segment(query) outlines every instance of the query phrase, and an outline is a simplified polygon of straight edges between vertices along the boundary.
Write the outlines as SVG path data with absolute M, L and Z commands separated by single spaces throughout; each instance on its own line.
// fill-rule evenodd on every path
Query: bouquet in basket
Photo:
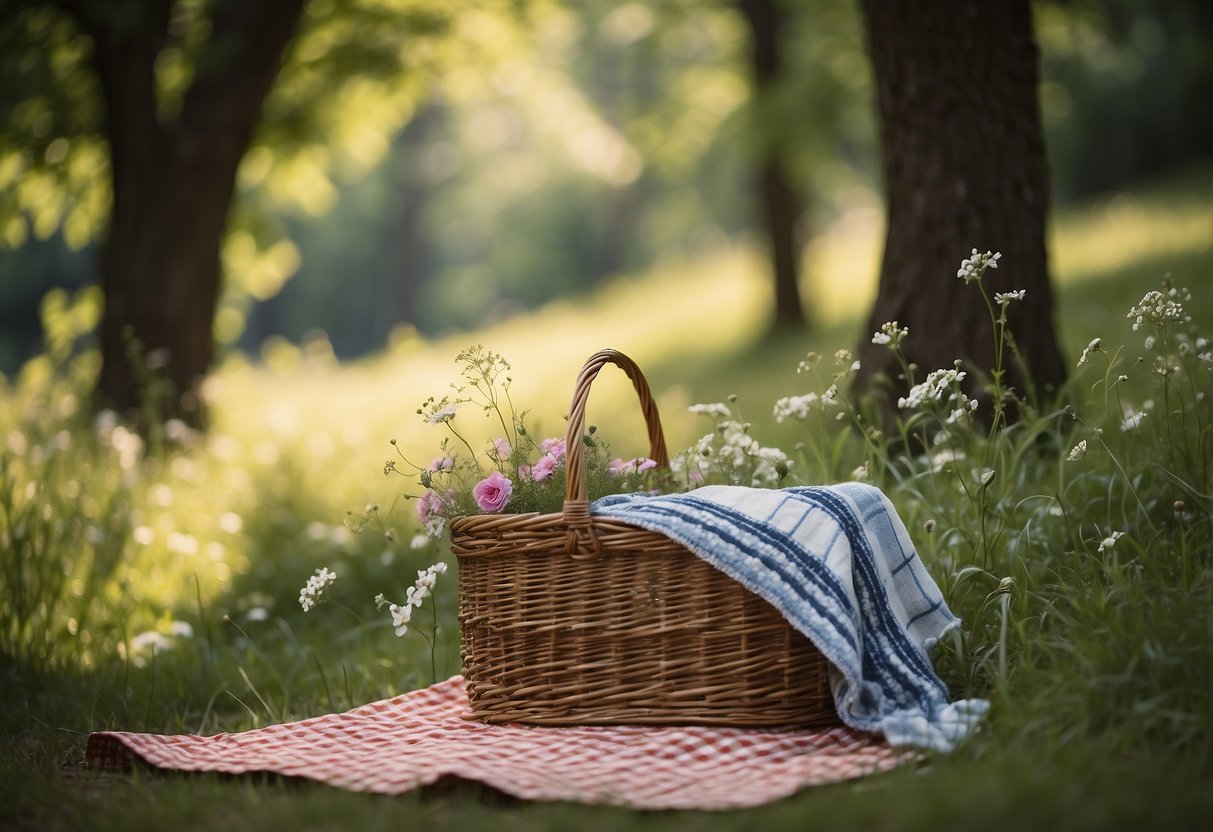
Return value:
M 612 457 L 609 446 L 597 436 L 597 427 L 572 423 L 566 436 L 536 436 L 527 425 L 528 410 L 518 410 L 511 396 L 511 367 L 504 357 L 477 344 L 456 355 L 460 378 L 449 395 L 428 398 L 416 412 L 427 425 L 443 430 L 436 457 L 427 462 L 408 458 L 393 440 L 397 455 L 385 463 L 385 474 L 400 474 L 417 484 L 404 496 L 415 501 L 417 518 L 424 532 L 434 540 L 442 537 L 451 518 L 469 515 L 561 512 L 568 490 L 570 443 L 577 445 L 572 456 L 582 458 L 587 499 L 640 491 L 671 493 L 713 481 L 773 486 L 787 474 L 790 462 L 782 450 L 762 447 L 748 436 L 749 426 L 736 419 L 728 404 L 693 405 L 692 412 L 721 418 L 717 429 L 672 459 Z M 478 414 L 487 418 L 499 434 L 481 446 L 469 439 L 464 426 L 467 417 Z M 641 403 L 657 418 L 645 384 Z

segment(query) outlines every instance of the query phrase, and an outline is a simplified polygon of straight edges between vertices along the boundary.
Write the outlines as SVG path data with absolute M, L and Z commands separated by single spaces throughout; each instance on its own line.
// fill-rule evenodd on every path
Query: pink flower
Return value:
M 542 451 L 553 456 L 557 459 L 563 459 L 566 455 L 566 441 L 562 438 L 549 438 L 541 441 L 539 446 Z
M 512 493 L 512 482 L 498 471 L 493 471 L 489 476 L 475 485 L 471 490 L 479 508 L 486 513 L 496 513 L 501 511 L 507 504 Z
M 657 464 L 654 460 L 647 458 L 636 458 L 626 461 L 619 459 L 615 459 L 608 464 L 608 470 L 611 475 L 616 477 L 631 473 L 640 473 L 654 468 Z
M 431 473 L 435 473 L 452 470 L 454 461 L 451 457 L 441 457 L 431 462 L 428 469 Z
M 423 496 L 418 500 L 417 509 L 416 509 L 419 520 L 423 523 L 433 514 L 441 515 L 443 513 L 445 506 L 438 494 L 428 489 Z
M 539 459 L 534 466 L 530 466 L 529 475 L 534 481 L 543 481 L 551 476 L 559 463 L 557 458 L 553 454 L 549 453 Z
M 511 452 L 511 445 L 507 439 L 495 439 L 493 442 L 495 456 L 498 460 L 502 460 L 508 458 Z

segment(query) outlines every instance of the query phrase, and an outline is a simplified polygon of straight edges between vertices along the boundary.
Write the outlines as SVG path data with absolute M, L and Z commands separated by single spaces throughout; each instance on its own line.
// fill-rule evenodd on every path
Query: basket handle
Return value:
M 573 558 L 581 560 L 595 560 L 602 556 L 602 547 L 591 527 L 586 482 L 585 456 L 583 440 L 586 418 L 585 410 L 591 385 L 604 365 L 613 364 L 622 369 L 632 382 L 639 398 L 650 440 L 650 456 L 659 466 L 668 467 L 669 457 L 657 407 L 646 379 L 636 363 L 618 350 L 604 349 L 591 356 L 586 362 L 578 377 L 571 402 L 566 437 L 566 494 L 563 509 L 563 516 L 566 528 L 566 549 Z

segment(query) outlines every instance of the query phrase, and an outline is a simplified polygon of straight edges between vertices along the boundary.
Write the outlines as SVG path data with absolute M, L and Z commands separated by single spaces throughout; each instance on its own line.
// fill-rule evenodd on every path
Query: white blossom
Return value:
M 1081 440 L 1070 450 L 1067 456 L 1067 460 L 1073 462 L 1081 460 L 1086 455 L 1088 448 L 1087 440 Z
M 1083 351 L 1077 363 L 1077 366 L 1082 366 L 1088 362 L 1092 353 L 1102 351 L 1102 340 L 1099 336 L 1090 341 L 1087 347 Z
M 899 321 L 893 321 L 882 324 L 879 330 L 873 334 L 871 341 L 873 344 L 894 347 L 898 346 L 903 339 L 908 335 L 909 331 L 907 327 L 899 327 Z
M 1126 432 L 1136 430 L 1139 426 L 1147 411 L 1143 409 L 1142 411 L 1135 412 L 1131 410 L 1126 410 L 1121 426 L 1121 431 Z
M 316 570 L 314 574 L 308 578 L 307 584 L 300 590 L 299 601 L 301 607 L 305 613 L 309 611 L 318 603 L 325 589 L 334 582 L 337 576 L 325 566 Z
M 1125 533 L 1121 531 L 1112 531 L 1108 536 L 1103 539 L 1099 545 L 1098 550 L 1099 552 L 1103 552 L 1109 550 L 1115 546 L 1117 542 Z
M 1146 322 L 1164 326 L 1169 323 L 1190 321 L 1190 317 L 1184 313 L 1183 303 L 1191 300 L 1190 292 L 1186 288 L 1182 289 L 1171 287 L 1165 292 L 1154 290 L 1147 293 L 1140 302 L 1130 309 L 1126 317 L 1134 320 L 1132 328 L 1135 332 Z
M 963 260 L 956 276 L 962 279 L 967 283 L 980 279 L 987 269 L 994 269 L 998 266 L 997 262 L 1001 256 L 1001 252 L 986 252 L 981 255 L 975 247 L 970 257 Z
M 1012 301 L 1021 301 L 1025 298 L 1026 292 L 1025 288 L 1018 290 L 1005 293 L 995 293 L 994 297 L 995 303 L 1001 306 L 1006 306 Z
M 966 377 L 966 372 L 954 369 L 933 370 L 923 382 L 911 388 L 907 397 L 899 398 L 898 405 L 900 409 L 912 409 L 921 406 L 929 401 L 941 401 L 943 394 Z
M 425 417 L 430 424 L 439 424 L 452 421 L 455 416 L 458 409 L 458 405 L 449 405 L 444 407 L 436 409 Z
M 421 607 L 425 599 L 431 595 L 439 574 L 446 574 L 448 568 L 446 563 L 440 561 L 423 570 L 418 570 L 416 583 L 406 590 L 406 599 L 404 604 L 388 604 L 396 636 L 401 637 L 407 633 L 413 610 Z M 375 597 L 376 606 L 381 608 L 387 601 L 381 593 Z
M 732 413 L 730 409 L 725 403 L 714 403 L 694 404 L 688 407 L 688 411 L 693 414 L 727 418 L 731 417 Z

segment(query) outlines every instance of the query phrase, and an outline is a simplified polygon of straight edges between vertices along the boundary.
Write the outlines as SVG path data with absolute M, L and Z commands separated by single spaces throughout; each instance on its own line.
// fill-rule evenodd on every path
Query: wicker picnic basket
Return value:
M 586 402 L 591 384 L 604 364 L 615 364 L 629 376 L 639 396 L 655 462 L 669 465 L 659 415 L 645 378 L 635 363 L 618 351 L 604 350 L 590 357 L 578 377 L 568 418 L 566 497 L 562 513 L 464 516 L 451 521 L 452 545 L 459 562 L 459 605 L 464 673 L 474 718 L 491 723 L 517 722 L 548 725 L 593 724 L 700 724 L 744 727 L 817 725 L 837 722 L 823 655 L 769 604 L 664 535 L 590 514 L 586 489 L 583 444 Z

